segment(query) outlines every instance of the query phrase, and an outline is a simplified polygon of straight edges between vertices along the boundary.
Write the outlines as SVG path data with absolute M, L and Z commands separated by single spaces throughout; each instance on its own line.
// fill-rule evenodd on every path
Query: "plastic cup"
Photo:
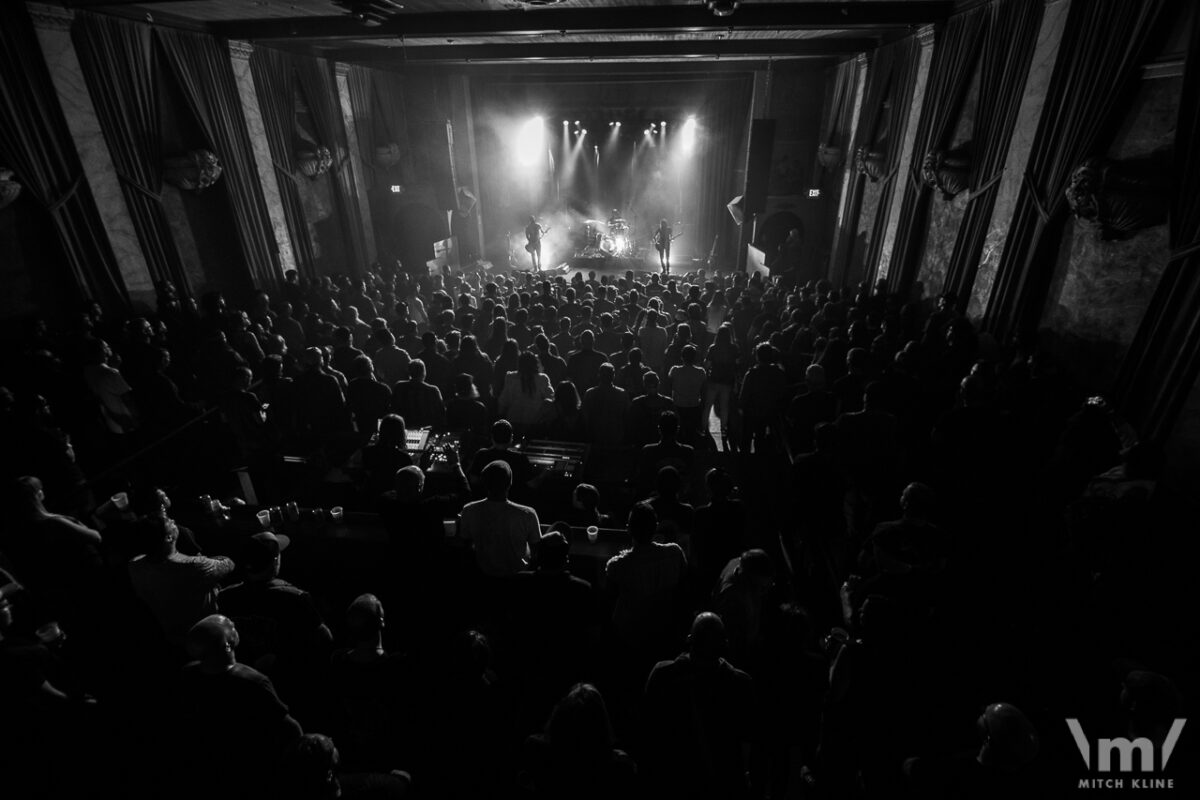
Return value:
M 271 514 L 269 509 L 265 509 L 257 512 L 257 518 L 260 524 L 263 529 L 269 529 L 271 526 Z
M 331 507 L 329 514 L 331 521 L 336 522 L 341 522 L 343 518 L 343 507 L 339 506 Z
M 110 500 L 114 507 L 118 510 L 123 511 L 128 508 L 129 504 L 128 494 L 125 492 L 120 492 L 113 495 Z
M 597 542 L 598 538 L 599 530 L 597 526 L 588 526 L 586 530 L 587 539 L 591 543 Z

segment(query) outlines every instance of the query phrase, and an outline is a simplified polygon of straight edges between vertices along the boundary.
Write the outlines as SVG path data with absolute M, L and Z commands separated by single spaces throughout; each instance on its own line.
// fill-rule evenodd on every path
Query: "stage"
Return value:
M 553 267 L 544 267 L 540 273 L 549 277 L 563 276 L 569 279 L 579 272 L 586 277 L 590 271 L 600 275 L 623 277 L 628 270 L 637 273 L 662 272 L 656 250 L 630 257 L 602 255 L 593 256 L 587 255 L 575 256 Z M 673 255 L 670 267 L 671 276 L 680 277 L 705 267 L 705 263 L 702 259 L 684 258 Z M 525 272 L 529 271 L 529 265 L 524 265 L 511 267 Z

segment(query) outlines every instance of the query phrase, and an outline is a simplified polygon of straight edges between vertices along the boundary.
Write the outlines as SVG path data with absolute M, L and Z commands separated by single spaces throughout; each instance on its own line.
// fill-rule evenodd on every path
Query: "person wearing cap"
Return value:
M 467 504 L 462 510 L 459 522 L 458 535 L 472 543 L 478 567 L 485 576 L 496 578 L 511 577 L 525 569 L 540 540 L 540 527 L 537 512 L 532 508 L 515 503 L 507 498 L 513 481 L 513 472 L 505 461 L 495 460 L 484 467 L 480 475 L 486 498 Z
M 333 640 L 330 630 L 323 622 L 309 593 L 280 578 L 281 554 L 290 544 L 289 537 L 263 530 L 252 535 L 244 544 L 239 563 L 245 574 L 244 580 L 223 589 L 220 596 L 220 610 L 237 624 L 242 640 L 243 655 L 250 664 L 265 663 L 271 656 L 281 670 L 292 671 L 309 659 L 324 659 Z
M 231 618 L 213 613 L 191 625 L 186 635 L 186 647 L 192 661 L 183 668 L 179 688 L 179 721 L 182 738 L 179 749 L 189 768 L 176 774 L 185 775 L 197 797 L 262 798 L 281 760 L 303 733 L 302 728 L 279 697 L 271 680 L 259 671 L 238 661 L 239 633 Z
M 170 642 L 180 645 L 190 627 L 198 620 L 216 611 L 216 601 L 220 584 L 231 575 L 236 565 L 230 558 L 184 555 L 176 549 L 180 531 L 173 519 L 163 513 L 143 519 L 139 524 L 143 539 L 151 545 L 148 551 L 130 562 L 128 569 L 135 594 L 150 609 Z
M 651 671 L 645 687 L 643 710 L 648 745 L 647 776 L 655 796 L 744 798 L 747 791 L 744 745 L 756 739 L 754 682 L 749 675 L 722 658 L 726 645 L 725 627 L 720 616 L 706 611 L 694 617 L 685 652 L 673 659 L 659 662 Z

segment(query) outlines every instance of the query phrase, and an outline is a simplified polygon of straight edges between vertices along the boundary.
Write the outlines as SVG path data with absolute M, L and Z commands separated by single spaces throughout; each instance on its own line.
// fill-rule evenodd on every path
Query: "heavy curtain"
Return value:
M 183 296 L 190 295 L 190 287 L 162 200 L 162 150 L 159 105 L 155 82 L 158 61 L 150 26 L 125 19 L 85 12 L 77 15 L 72 27 L 72 36 L 87 86 L 101 126 L 146 263 L 155 282 L 170 281 Z
M 25 190 L 48 211 L 80 294 L 112 308 L 128 305 L 129 300 L 116 259 L 69 130 L 25 3 L 0 3 L 0 163 L 12 169 Z
M 312 242 L 297 185 L 297 167 L 294 150 L 295 106 L 295 72 L 289 54 L 268 48 L 256 47 L 250 57 L 250 65 L 270 150 L 273 158 L 285 220 L 289 231 L 298 269 L 308 277 L 316 277 L 316 266 Z
M 311 116 L 322 144 L 329 148 L 335 159 L 330 172 L 333 188 L 334 207 L 341 229 L 350 274 L 362 274 L 368 268 L 360 210 L 358 205 L 353 173 L 349 161 L 350 156 L 337 87 L 331 64 L 324 59 L 294 56 L 298 84 L 308 102 Z
M 842 153 L 843 163 L 852 156 L 848 149 L 850 144 L 849 139 L 851 132 L 850 128 L 853 118 L 854 102 L 857 86 L 858 65 L 856 59 L 849 59 L 835 67 L 834 83 L 828 116 L 823 127 L 821 144 L 827 147 L 838 148 Z
M 1001 338 L 1036 325 L 1053 270 L 1053 253 L 1067 215 L 1064 191 L 1072 172 L 1084 158 L 1093 155 L 1110 133 L 1115 111 L 1124 109 L 1149 39 L 1166 0 L 1094 0 L 1072 4 L 1025 175 L 1010 224 L 992 293 L 984 316 L 984 327 Z
M 902 197 L 888 279 L 890 291 L 907 295 L 919 267 L 929 225 L 929 205 L 934 191 L 922 179 L 923 159 L 928 152 L 949 147 L 965 101 L 980 53 L 979 46 L 987 18 L 987 6 L 980 6 L 950 18 L 938 35 L 934 47 L 928 84 L 916 132 L 910 170 L 908 176 L 900 176 Z
M 872 149 L 880 150 L 884 153 L 885 174 L 880 180 L 880 193 L 867 250 L 865 279 L 869 282 L 873 279 L 882 252 L 884 236 L 890 218 L 892 199 L 904 143 L 907 121 L 910 114 L 920 55 L 920 43 L 915 35 L 889 46 L 896 49 L 892 78 L 886 97 L 886 107 L 881 109 L 876 121 L 876 134 L 864 143 Z
M 851 178 L 843 200 L 840 226 L 830 277 L 836 285 L 842 283 L 852 260 L 860 219 L 866 176 L 856 169 L 855 154 L 860 147 L 870 151 L 874 146 L 888 111 L 884 106 L 889 100 L 894 82 L 905 80 L 907 73 L 916 73 L 910 66 L 919 52 L 915 36 L 898 42 L 879 48 L 870 55 L 860 115 L 853 139 L 845 154 L 846 167 L 850 172 Z
M 1128 418 L 1149 438 L 1162 442 L 1169 436 L 1187 399 L 1200 374 L 1200 193 L 1195 190 L 1200 184 L 1200 17 L 1194 11 L 1173 150 L 1174 165 L 1169 214 L 1169 259 L 1137 334 L 1125 357 L 1117 379 L 1116 394 Z
M 998 186 L 1004 173 L 1010 142 L 1019 111 L 1032 58 L 1035 51 L 1044 8 L 1044 0 L 995 0 L 986 7 L 987 18 L 981 51 L 979 97 L 972 136 L 968 196 L 942 291 L 957 296 L 959 309 L 966 309 L 990 223 Z
M 166 28 L 156 28 L 156 37 L 192 111 L 202 127 L 204 135 L 223 164 L 221 181 L 229 198 L 246 267 L 255 285 L 260 288 L 276 286 L 282 277 L 279 256 L 249 137 L 248 130 L 227 44 L 207 35 Z
M 736 180 L 738 165 L 745 151 L 738 148 L 749 117 L 753 83 L 751 76 L 713 82 L 707 96 L 711 98 L 698 116 L 698 139 L 699 167 L 696 184 L 698 217 L 694 240 L 697 257 L 708 258 L 715 240 L 717 256 L 738 257 L 739 236 L 738 229 L 726 206 L 743 188 Z
M 373 173 L 375 162 L 373 84 L 372 70 L 359 66 L 353 66 L 348 70 L 347 79 L 351 108 L 355 121 L 359 151 L 357 157 L 364 168 L 359 172 L 363 177 L 366 189 L 370 189 L 374 178 Z

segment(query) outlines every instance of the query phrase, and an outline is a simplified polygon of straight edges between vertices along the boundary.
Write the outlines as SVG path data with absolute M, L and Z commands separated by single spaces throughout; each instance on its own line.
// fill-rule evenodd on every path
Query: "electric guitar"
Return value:
M 543 229 L 539 228 L 539 233 L 535 238 L 526 233 L 528 242 L 525 246 L 526 251 L 532 254 L 537 249 L 540 244 L 542 239 L 551 229 L 550 227 Z
M 665 242 L 660 229 L 654 235 L 654 244 L 657 250 L 661 252 L 665 250 L 668 244 L 681 236 L 682 232 L 671 235 Z

